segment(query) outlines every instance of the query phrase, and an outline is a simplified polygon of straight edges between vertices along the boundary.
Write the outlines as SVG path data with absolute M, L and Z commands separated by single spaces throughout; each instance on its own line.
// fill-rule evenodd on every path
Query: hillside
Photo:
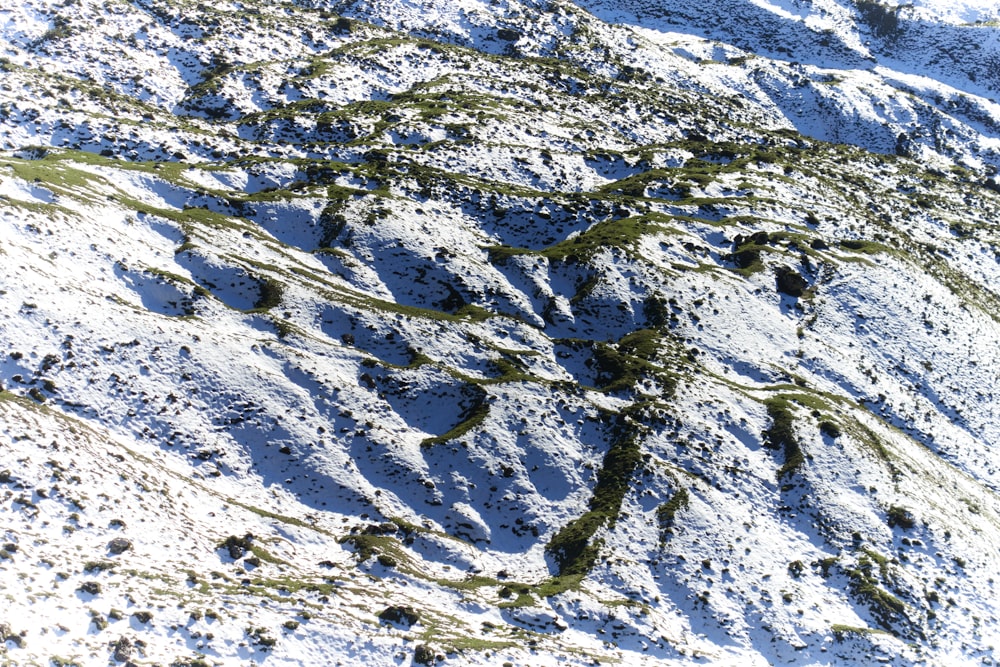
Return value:
M 897 9 L 870 2 L 583 2 L 192 2 L 173 0 L 26 0 L 0 14 L 0 490 L 7 516 L 0 553 L 2 658 L 9 665 L 450 664 L 995 664 L 1000 531 L 1000 381 L 993 358 L 1000 347 L 1000 80 L 1000 15 L 991 2 L 918 2 Z

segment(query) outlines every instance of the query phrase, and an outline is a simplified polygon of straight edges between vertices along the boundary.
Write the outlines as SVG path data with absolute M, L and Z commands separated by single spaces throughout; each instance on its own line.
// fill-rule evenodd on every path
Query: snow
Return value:
M 946 2 L 942 0 L 916 0 L 909 4 L 922 16 L 934 21 L 944 21 L 968 24 L 993 21 L 997 20 L 1000 16 L 1000 12 L 995 3 L 984 0 L 963 0 Z
M 999 341 L 995 168 L 1000 166 L 1000 116 L 989 60 L 997 53 L 993 2 L 917 3 L 898 12 L 904 28 L 894 43 L 842 2 L 728 1 L 716 5 L 595 2 L 414 3 L 379 0 L 351 5 L 351 29 L 306 4 L 193 6 L 181 17 L 157 0 L 124 6 L 85 1 L 69 11 L 40 0 L 0 10 L 4 76 L 0 100 L 0 495 L 7 518 L 0 546 L 0 587 L 19 592 L 0 615 L 4 657 L 14 664 L 103 664 L 131 646 L 130 660 L 154 663 L 408 665 L 424 643 L 451 664 L 778 664 L 989 664 L 996 643 L 999 540 L 997 375 L 990 362 Z M 551 545 L 585 516 L 597 522 L 585 539 L 599 556 L 578 582 L 560 574 Z M 799 451 L 777 442 L 775 404 L 788 411 Z M 981 37 L 982 53 L 950 65 L 939 56 Z M 420 612 L 412 626 L 378 618 L 392 604 Z M 781 291 L 782 271 L 799 276 L 804 292 Z

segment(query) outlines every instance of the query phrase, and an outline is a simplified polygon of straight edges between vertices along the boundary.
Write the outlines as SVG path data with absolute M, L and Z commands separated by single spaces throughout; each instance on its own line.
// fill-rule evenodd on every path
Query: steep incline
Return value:
M 741 41 L 730 23 L 709 35 L 680 1 L 660 18 L 639 6 L 632 20 L 611 24 L 571 3 L 248 3 L 80 2 L 66 7 L 31 1 L 1 12 L 0 132 L 0 494 L 8 511 L 0 573 L 10 603 L 0 619 L 7 657 L 16 664 L 174 663 L 365 664 L 537 664 L 806 663 L 989 663 L 998 638 L 995 581 L 1000 541 L 996 349 L 1000 343 L 1000 193 L 996 105 L 945 68 L 918 79 L 884 60 L 865 68 L 868 10 L 818 2 L 796 14 L 789 5 L 725 4 L 745 25 L 772 25 L 778 40 L 828 56 L 809 59 Z M 830 15 L 838 46 L 815 41 L 821 9 Z M 620 18 L 621 8 L 594 4 L 587 9 Z

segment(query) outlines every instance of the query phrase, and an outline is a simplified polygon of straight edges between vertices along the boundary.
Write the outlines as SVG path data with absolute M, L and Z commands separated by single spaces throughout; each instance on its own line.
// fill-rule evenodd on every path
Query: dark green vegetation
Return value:
M 854 4 L 859 10 L 864 20 L 879 37 L 896 37 L 899 30 L 900 24 L 898 15 L 902 6 L 888 6 L 874 0 L 854 0 Z
M 621 509 L 622 502 L 643 463 L 641 440 L 646 430 L 660 421 L 661 401 L 668 401 L 676 389 L 676 374 L 679 369 L 675 347 L 663 331 L 652 329 L 640 329 L 624 336 L 615 344 L 594 343 L 592 348 L 594 364 L 598 373 L 598 384 L 602 391 L 635 393 L 643 380 L 655 380 L 659 393 L 655 399 L 638 395 L 629 407 L 615 414 L 607 414 L 608 445 L 585 513 L 564 526 L 551 537 L 545 549 L 555 564 L 556 577 L 554 581 L 563 580 L 577 581 L 591 571 L 600 555 L 601 541 L 594 536 L 603 528 L 613 528 Z M 646 311 L 656 319 L 660 301 L 647 301 Z
M 559 576 L 582 576 L 587 574 L 594 565 L 600 551 L 600 543 L 592 540 L 596 532 L 603 527 L 614 524 L 620 510 L 622 501 L 635 471 L 641 463 L 641 450 L 638 440 L 639 430 L 628 417 L 618 416 L 612 427 L 611 442 L 598 475 L 587 513 L 563 527 L 552 537 L 547 546 L 547 552 L 552 556 Z
M 687 489 L 681 488 L 676 492 L 664 503 L 659 506 L 656 513 L 661 533 L 661 543 L 665 543 L 667 538 L 673 531 L 673 527 L 677 517 L 678 512 L 688 507 L 689 503 L 689 495 Z
M 280 305 L 284 286 L 279 282 L 273 279 L 268 278 L 261 282 L 260 293 L 254 305 L 254 309 L 262 311 L 267 311 Z
M 795 432 L 793 415 L 789 401 L 779 398 L 772 398 L 764 403 L 772 423 L 765 433 L 767 443 L 770 448 L 782 451 L 784 456 L 784 461 L 777 474 L 779 479 L 792 474 L 801 467 L 805 460 L 800 444 Z
M 909 618 L 909 609 L 905 603 L 884 588 L 892 582 L 888 559 L 874 551 L 866 550 L 858 556 L 857 567 L 845 570 L 849 580 L 852 593 L 867 605 L 873 617 L 884 629 L 902 633 L 910 637 L 917 633 Z
M 473 385 L 474 391 L 469 407 L 462 412 L 456 425 L 442 435 L 428 438 L 421 442 L 421 447 L 430 447 L 460 438 L 478 426 L 482 424 L 489 414 L 489 396 L 486 391 L 477 386 Z

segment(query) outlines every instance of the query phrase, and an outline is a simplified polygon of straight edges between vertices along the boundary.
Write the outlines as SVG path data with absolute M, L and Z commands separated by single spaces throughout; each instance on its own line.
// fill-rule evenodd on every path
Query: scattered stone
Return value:
M 251 550 L 252 546 L 253 535 L 248 533 L 243 538 L 231 534 L 220 546 L 227 549 L 230 557 L 234 560 L 242 558 L 247 552 Z
M 115 555 L 119 555 L 127 551 L 132 549 L 132 542 L 126 538 L 116 537 L 108 543 L 108 548 L 111 553 Z
M 103 561 L 92 561 L 85 563 L 83 568 L 86 573 L 91 574 L 97 572 L 109 571 L 115 569 L 116 565 L 113 561 L 101 560 Z
M 131 640 L 125 636 L 121 636 L 114 644 L 113 657 L 116 662 L 127 662 L 131 657 L 133 649 L 133 644 Z
M 807 282 L 800 273 L 790 268 L 781 266 L 775 270 L 776 285 L 777 291 L 796 298 L 801 297 L 808 286 Z
M 418 664 L 431 665 L 435 660 L 435 654 L 433 650 L 425 644 L 421 644 L 416 647 L 414 653 L 414 662 Z
M 0 623 L 0 650 L 2 650 L 4 644 L 8 642 L 15 644 L 19 648 L 23 647 L 23 638 L 18 634 L 14 632 L 9 624 L 5 623 Z
M 398 526 L 391 522 L 384 522 L 379 524 L 370 524 L 365 527 L 362 532 L 365 534 L 376 535 L 388 535 L 395 534 L 398 530 Z
M 547 633 L 557 633 L 568 629 L 568 625 L 552 609 L 532 606 L 530 607 L 514 607 L 505 610 L 508 620 L 512 623 L 534 632 Z
M 419 613 L 414 610 L 411 606 L 401 606 L 393 605 L 381 612 L 378 616 L 381 621 L 386 622 L 409 626 L 416 624 L 419 619 Z
M 147 611 L 138 611 L 131 614 L 132 618 L 135 618 L 139 623 L 146 624 L 150 622 L 153 616 L 151 612 Z
M 101 586 L 99 582 L 93 581 L 85 581 L 76 589 L 80 592 L 92 595 L 99 595 L 101 592 Z

